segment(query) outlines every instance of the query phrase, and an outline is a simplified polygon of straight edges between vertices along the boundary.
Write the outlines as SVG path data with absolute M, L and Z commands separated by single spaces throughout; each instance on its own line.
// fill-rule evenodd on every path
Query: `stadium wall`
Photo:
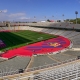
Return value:
M 23 29 L 22 30 L 27 29 L 25 28 L 30 26 L 31 27 L 41 27 L 45 28 L 45 27 L 49 28 L 62 29 L 66 29 L 70 30 L 68 29 L 72 30 L 70 29 L 74 30 L 72 29 L 79 30 L 80 32 L 80 24 L 73 24 L 61 22 L 54 23 L 52 22 L 46 22 L 44 23 L 41 22 L 37 23 L 10 23 L 10 26 L 7 26 L 5 27 L 5 26 L 3 22 L 3 25 L 1 22 L 0 24 L 0 28 L 1 26 L 4 30 L 18 30 Z M 6 27 L 8 27 L 7 29 Z M 24 28 L 22 28 L 22 27 L 23 27 Z M 1 28 L 0 29 L 1 31 Z
M 63 22 L 58 22 L 56 23 L 52 22 L 48 22 L 42 23 L 44 22 L 39 22 L 37 23 L 10 23 L 11 26 L 30 26 L 43 27 L 48 27 L 55 28 L 59 28 L 72 29 L 78 29 L 79 31 L 80 27 L 80 24 L 74 24 Z

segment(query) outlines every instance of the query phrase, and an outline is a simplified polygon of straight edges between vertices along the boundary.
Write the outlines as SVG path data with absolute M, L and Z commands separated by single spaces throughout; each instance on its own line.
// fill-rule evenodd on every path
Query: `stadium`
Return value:
M 66 22 L 59 22 L 55 23 L 51 22 L 47 22 L 43 23 L 44 22 L 34 23 L 16 23 L 11 22 L 10 24 L 9 22 L 7 27 L 4 23 L 0 23 L 0 61 L 0 80 L 79 80 L 80 78 L 80 40 L 80 25 L 78 24 L 73 24 Z

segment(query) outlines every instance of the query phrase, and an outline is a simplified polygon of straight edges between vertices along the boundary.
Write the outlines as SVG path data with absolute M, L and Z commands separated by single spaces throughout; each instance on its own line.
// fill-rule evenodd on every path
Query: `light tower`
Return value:
M 35 23 L 36 16 L 34 16 L 34 21 Z
M 62 15 L 63 17 L 63 23 L 64 21 L 64 14 Z
M 44 16 L 44 21 L 46 21 L 46 16 Z
M 53 14 L 52 17 L 53 18 L 54 18 Z
M 2 10 L 0 10 L 0 13 L 2 13 Z
M 78 11 L 75 11 L 76 17 L 76 25 L 77 23 L 77 17 Z

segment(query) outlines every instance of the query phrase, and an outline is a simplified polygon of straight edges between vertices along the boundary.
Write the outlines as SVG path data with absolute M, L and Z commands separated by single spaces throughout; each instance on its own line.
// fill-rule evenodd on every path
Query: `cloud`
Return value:
M 14 14 L 10 14 L 9 17 L 14 17 L 25 16 L 27 14 L 23 13 L 12 13 Z
M 4 11 L 0 13 L 0 21 L 3 21 L 8 19 L 8 15 L 7 15 L 6 11 Z
M 2 11 L 5 13 L 7 13 L 7 9 Z
M 0 10 L 0 21 L 14 21 L 12 20 L 17 21 L 25 21 L 31 19 L 28 17 L 26 17 L 26 13 L 21 12 L 17 13 L 6 13 L 9 11 L 6 9 L 2 10 Z
M 6 8 L 5 10 L 0 10 L 1 13 L 7 13 L 8 12 Z
M 15 21 L 19 20 L 17 21 L 21 20 L 25 20 L 30 19 L 26 17 L 26 13 L 21 13 L 23 12 L 17 13 L 9 13 L 11 14 L 7 13 L 6 14 L 7 10 L 2 10 L 4 11 L 0 13 L 0 21 L 6 21 L 4 20 L 13 21 L 13 20 Z M 3 12 L 4 12 L 4 13 L 3 14 Z
M 22 20 L 30 19 L 31 18 L 23 17 L 18 18 Z

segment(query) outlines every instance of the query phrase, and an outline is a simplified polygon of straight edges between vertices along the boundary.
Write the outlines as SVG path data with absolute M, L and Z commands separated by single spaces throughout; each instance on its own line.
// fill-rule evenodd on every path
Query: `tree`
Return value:
M 72 23 L 76 24 L 76 19 L 70 19 L 70 22 L 74 22 Z M 77 23 L 80 24 L 80 18 L 77 18 Z
M 49 21 L 51 20 L 47 19 L 48 22 L 51 22 Z

